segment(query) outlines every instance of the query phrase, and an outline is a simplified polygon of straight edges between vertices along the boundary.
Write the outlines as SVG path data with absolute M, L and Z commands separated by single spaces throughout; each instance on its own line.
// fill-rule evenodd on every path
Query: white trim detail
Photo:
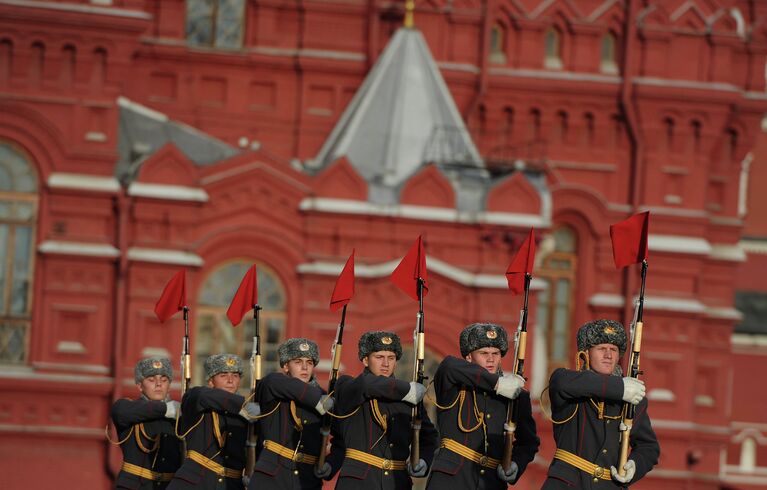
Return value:
M 142 11 L 130 10 L 119 8 L 79 5 L 65 4 L 54 2 L 37 1 L 31 2 L 28 0 L 0 0 L 0 4 L 3 4 L 28 8 L 48 9 L 53 10 L 88 13 L 146 20 L 152 19 L 152 15 Z
M 41 243 L 38 247 L 39 252 L 45 254 L 52 254 L 73 255 L 95 257 L 117 258 L 120 254 L 120 250 L 109 244 L 101 244 L 77 242 L 70 242 L 62 241 L 48 240 Z
M 705 314 L 707 317 L 727 320 L 738 321 L 742 320 L 743 316 L 741 312 L 735 308 L 729 307 L 705 307 Z
M 744 262 L 746 259 L 746 254 L 742 247 L 738 244 L 730 245 L 732 244 L 712 244 L 710 258 L 720 260 L 739 262 Z
M 129 196 L 144 197 L 165 200 L 189 201 L 196 202 L 207 202 L 209 198 L 208 194 L 203 189 L 183 186 L 134 182 L 129 185 L 127 192 Z
M 644 307 L 646 309 L 693 313 L 701 313 L 708 314 L 710 310 L 704 304 L 697 300 L 660 297 L 656 296 L 645 296 Z M 590 297 L 588 303 L 591 306 L 604 307 L 622 307 L 625 302 L 623 296 L 617 294 L 603 293 L 596 293 Z M 637 301 L 635 296 L 634 301 Z
M 733 333 L 731 337 L 731 342 L 732 346 L 763 348 L 767 347 L 767 335 L 749 334 Z
M 304 198 L 299 205 L 299 209 L 303 211 L 313 211 L 325 213 L 364 215 L 394 217 L 408 219 L 447 222 L 497 224 L 501 225 L 546 228 L 551 226 L 550 217 L 520 213 L 492 212 L 464 213 L 451 208 L 442 208 L 426 206 L 408 205 L 377 205 L 369 202 L 345 199 L 321 198 Z
M 689 88 L 703 90 L 712 90 L 743 93 L 738 87 L 732 84 L 717 82 L 701 82 L 693 80 L 684 80 L 670 79 L 655 77 L 633 77 L 632 81 L 639 85 L 648 85 L 666 87 Z
M 464 286 L 488 289 L 508 289 L 508 284 L 505 275 L 477 274 L 472 273 L 430 256 L 427 260 L 427 266 L 430 271 L 452 280 Z M 360 264 L 355 264 L 355 273 L 356 277 L 375 278 L 384 277 L 392 273 L 401 260 L 395 259 L 390 261 L 370 265 Z M 319 262 L 304 263 L 297 265 L 297 272 L 304 274 L 311 274 L 331 276 L 337 276 L 343 270 L 344 262 Z M 531 290 L 546 290 L 547 282 L 534 278 L 531 282 Z
M 115 177 L 97 176 L 84 174 L 68 173 L 52 173 L 48 178 L 47 183 L 48 187 L 54 189 L 68 189 L 90 191 L 104 192 L 112 194 L 120 191 L 120 183 Z
M 127 254 L 128 260 L 156 263 L 179 265 L 194 266 L 200 267 L 204 264 L 204 260 L 198 255 L 193 253 L 180 250 L 154 249 L 137 247 L 133 247 L 128 250 Z
M 625 299 L 620 295 L 616 294 L 604 293 L 596 293 L 590 297 L 588 303 L 590 306 L 603 307 L 613 307 L 618 308 L 622 307 L 625 303 Z
M 767 254 L 767 240 L 752 240 L 741 240 L 738 245 L 745 253 L 760 254 Z
M 656 388 L 650 390 L 647 394 L 647 399 L 655 401 L 672 402 L 676 401 L 676 396 L 671 390 L 662 388 Z
M 712 251 L 710 243 L 705 239 L 698 237 L 694 237 L 674 235 L 656 235 L 650 234 L 648 237 L 648 247 L 651 252 L 669 252 L 687 254 L 695 254 L 710 255 Z
M 682 420 L 660 419 L 653 419 L 652 422 L 653 427 L 675 430 L 686 431 L 693 431 L 711 434 L 715 434 L 732 435 L 732 429 L 727 426 L 719 426 L 700 424 Z

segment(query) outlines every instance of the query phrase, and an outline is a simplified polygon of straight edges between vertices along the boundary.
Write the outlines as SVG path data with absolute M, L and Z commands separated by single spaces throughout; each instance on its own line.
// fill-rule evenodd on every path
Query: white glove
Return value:
M 313 467 L 313 472 L 315 477 L 319 479 L 324 479 L 328 477 L 331 473 L 332 469 L 331 465 L 327 462 L 324 462 L 322 469 L 318 470 L 316 466 Z
M 632 377 L 624 377 L 623 380 L 624 388 L 622 400 L 628 403 L 635 405 L 639 404 L 644 397 L 645 397 L 646 389 L 643 381 Z
M 518 465 L 512 461 L 510 466 L 508 472 L 504 472 L 502 465 L 500 463 L 497 467 L 497 474 L 499 478 L 503 481 L 507 483 L 513 483 L 517 476 L 518 472 Z
M 419 459 L 419 461 L 415 468 L 412 468 L 408 462 L 407 469 L 410 476 L 416 478 L 421 478 L 425 477 L 428 469 L 427 465 L 424 459 Z
M 253 421 L 259 416 L 261 412 L 259 404 L 254 402 L 249 402 L 240 410 L 239 415 L 249 421 Z
M 334 399 L 329 395 L 322 395 L 318 403 L 316 404 L 315 409 L 320 415 L 324 415 L 328 412 L 331 411 L 334 406 Z
M 165 417 L 171 419 L 175 419 L 180 413 L 180 402 L 172 400 L 167 402 L 166 403 L 166 408 Z
M 426 392 L 426 387 L 420 383 L 414 382 L 410 382 L 410 389 L 406 395 L 401 400 L 412 405 L 418 404 L 423 398 Z
M 523 387 L 525 382 L 525 379 L 518 375 L 514 374 L 510 374 L 499 377 L 495 390 L 497 394 L 508 399 L 513 399 L 517 398 Z
M 633 479 L 636 469 L 635 461 L 630 459 L 624 464 L 625 476 L 620 476 L 615 466 L 611 466 L 611 472 L 612 478 L 618 482 L 623 483 L 629 483 Z
M 242 481 L 244 488 L 248 488 L 250 480 L 250 477 L 245 475 L 242 476 Z

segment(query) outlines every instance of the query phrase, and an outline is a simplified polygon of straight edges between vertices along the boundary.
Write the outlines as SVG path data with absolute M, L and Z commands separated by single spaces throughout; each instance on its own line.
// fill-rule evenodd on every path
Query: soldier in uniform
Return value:
M 577 334 L 578 357 L 575 370 L 557 369 L 551 375 L 549 387 L 556 450 L 543 489 L 586 488 L 622 488 L 639 480 L 658 463 L 660 448 L 650 422 L 644 384 L 641 380 L 622 376 L 619 360 L 626 350 L 627 338 L 623 326 L 614 320 L 596 320 L 582 325 Z M 620 426 L 624 402 L 636 405 L 634 423 L 630 435 L 631 452 L 625 466 L 625 477 L 617 473 L 620 445 Z
M 169 359 L 161 357 L 151 357 L 140 360 L 135 366 L 134 373 L 136 385 L 141 395 L 137 400 L 122 399 L 115 402 L 111 411 L 111 417 L 116 428 L 123 454 L 123 463 L 114 488 L 135 490 L 164 489 L 180 465 L 180 442 L 175 436 L 174 423 L 178 410 L 178 402 L 170 399 L 169 394 L 170 384 L 172 380 L 172 369 Z
M 336 489 L 340 490 L 365 488 L 369 490 L 379 490 L 410 489 L 412 485 L 411 477 L 425 477 L 436 447 L 437 433 L 428 417 L 424 417 L 420 433 L 420 449 L 421 457 L 414 470 L 408 462 L 410 441 L 411 413 L 412 407 L 421 401 L 425 392 L 425 387 L 418 383 L 399 380 L 393 376 L 397 361 L 402 357 L 402 349 L 399 337 L 395 333 L 378 331 L 364 333 L 359 340 L 359 358 L 365 366 L 364 371 L 358 377 L 343 376 L 337 381 L 335 394 L 337 422 L 334 426 L 334 437 L 343 441 L 345 456 L 341 467 Z
M 315 471 L 317 457 L 322 449 L 322 438 L 320 434 L 321 416 L 332 408 L 333 400 L 320 387 L 314 379 L 314 369 L 319 361 L 319 352 L 316 342 L 303 338 L 291 338 L 281 345 L 278 350 L 281 371 L 270 374 L 258 382 L 257 399 L 264 414 L 260 417 L 258 431 L 261 451 L 249 484 L 249 489 L 279 489 L 283 490 L 322 489 L 322 478 L 328 478 L 332 472 L 332 464 L 340 464 L 340 457 L 329 458 L 319 472 Z
M 440 448 L 433 464 L 427 487 L 434 490 L 446 488 L 467 489 L 504 489 L 518 480 L 538 450 L 540 443 L 532 413 L 529 393 L 522 390 L 525 380 L 516 374 L 502 375 L 501 360 L 508 350 L 507 332 L 501 326 L 490 323 L 474 323 L 464 328 L 459 337 L 460 349 L 463 359 L 449 356 L 442 361 L 435 374 L 434 384 L 438 410 L 438 426 L 441 436 Z M 511 464 L 508 472 L 504 472 L 501 463 L 505 441 L 504 435 L 508 401 L 517 398 L 518 415 Z
M 182 400 L 179 430 L 185 438 L 187 445 L 187 456 L 167 489 L 172 490 L 188 489 L 225 490 L 243 490 L 242 473 L 245 463 L 245 446 L 247 435 L 247 424 L 258 416 L 260 407 L 255 403 L 246 403 L 245 398 L 237 394 L 243 371 L 241 358 L 231 354 L 220 354 L 208 357 L 203 364 L 208 386 L 194 387 L 187 391 Z

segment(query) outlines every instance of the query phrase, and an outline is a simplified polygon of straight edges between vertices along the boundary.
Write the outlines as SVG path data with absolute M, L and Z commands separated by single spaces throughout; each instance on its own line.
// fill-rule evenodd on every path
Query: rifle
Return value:
M 257 304 L 253 305 L 255 329 L 252 345 L 252 351 L 250 360 L 251 372 L 250 388 L 251 394 L 250 399 L 255 400 L 257 385 L 257 381 L 260 380 L 262 374 L 261 359 L 260 330 L 260 305 Z M 248 423 L 247 455 L 245 471 L 244 475 L 250 477 L 254 472 L 256 461 L 257 436 L 254 423 Z
M 515 356 L 513 372 L 519 376 L 524 377 L 524 366 L 526 354 L 527 321 L 528 315 L 528 302 L 529 290 L 532 277 L 531 273 L 525 273 L 524 282 L 524 305 L 521 311 L 520 320 L 515 336 Z M 505 442 L 503 456 L 501 462 L 504 472 L 508 472 L 512 462 L 512 456 L 515 432 L 518 420 L 518 399 L 507 401 L 507 416 L 505 426 Z
M 417 293 L 419 304 L 419 310 L 417 316 L 417 321 L 414 333 L 414 354 L 413 381 L 423 385 L 426 378 L 424 374 L 425 345 L 424 330 L 423 299 L 423 292 L 424 280 L 420 277 L 417 278 Z M 411 468 L 415 469 L 420 460 L 420 431 L 422 422 L 424 415 L 424 407 L 421 401 L 412 409 L 411 418 L 411 445 L 410 462 Z
M 642 319 L 646 277 L 648 265 L 647 260 L 642 261 L 640 294 L 635 308 L 634 317 L 631 327 L 631 351 L 628 364 L 628 376 L 636 378 L 643 372 L 640 369 L 640 358 L 643 324 Z M 629 403 L 624 403 L 622 421 L 620 427 L 621 435 L 620 444 L 620 454 L 618 468 L 618 472 L 620 476 L 625 476 L 625 472 L 624 466 L 628 459 L 629 439 L 635 413 L 635 406 Z
M 184 305 L 183 310 L 183 318 L 185 326 L 185 332 L 182 345 L 181 372 L 182 374 L 181 397 L 182 399 L 189 387 L 191 380 L 191 368 L 189 346 L 189 324 L 188 317 L 189 307 Z
M 342 341 L 347 305 L 343 305 L 341 319 L 338 328 L 336 338 L 333 344 L 332 351 L 332 364 L 331 375 L 329 380 L 328 391 L 329 395 L 333 393 L 338 378 L 340 366 L 342 349 Z M 318 471 L 321 471 L 326 459 L 326 450 L 329 439 L 332 420 L 330 413 L 325 413 L 322 418 L 322 425 L 320 431 L 322 437 L 322 441 L 316 467 Z

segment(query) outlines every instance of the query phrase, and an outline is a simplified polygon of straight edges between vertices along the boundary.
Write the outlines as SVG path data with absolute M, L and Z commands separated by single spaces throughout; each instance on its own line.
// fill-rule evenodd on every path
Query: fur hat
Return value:
M 209 379 L 216 375 L 221 373 L 234 372 L 238 373 L 242 376 L 243 370 L 242 360 L 238 356 L 231 354 L 217 354 L 208 357 L 204 363 L 205 378 Z
M 142 382 L 146 378 L 156 375 L 162 375 L 167 377 L 172 382 L 172 367 L 169 359 L 164 357 L 149 357 L 140 360 L 135 366 L 134 371 L 134 377 L 137 384 Z
M 395 333 L 382 331 L 365 332 L 360 338 L 358 343 L 359 353 L 359 359 L 361 360 L 373 352 L 384 351 L 389 351 L 396 354 L 396 359 L 399 360 L 402 355 L 402 348 L 400 338 Z
M 500 349 L 502 357 L 506 355 L 509 346 L 507 333 L 503 327 L 499 325 L 491 323 L 473 323 L 464 328 L 460 334 L 459 341 L 461 355 L 464 357 L 476 350 L 487 347 L 494 347 Z
M 577 347 L 579 351 L 586 351 L 593 346 L 601 344 L 612 344 L 618 347 L 621 356 L 625 353 L 627 346 L 627 338 L 625 330 L 621 323 L 614 320 L 602 319 L 598 319 L 584 324 L 579 329 L 577 335 Z
M 314 361 L 315 367 L 319 362 L 319 350 L 317 345 L 314 341 L 304 338 L 290 338 L 278 347 L 279 363 L 281 367 L 291 360 L 304 357 L 312 359 Z

